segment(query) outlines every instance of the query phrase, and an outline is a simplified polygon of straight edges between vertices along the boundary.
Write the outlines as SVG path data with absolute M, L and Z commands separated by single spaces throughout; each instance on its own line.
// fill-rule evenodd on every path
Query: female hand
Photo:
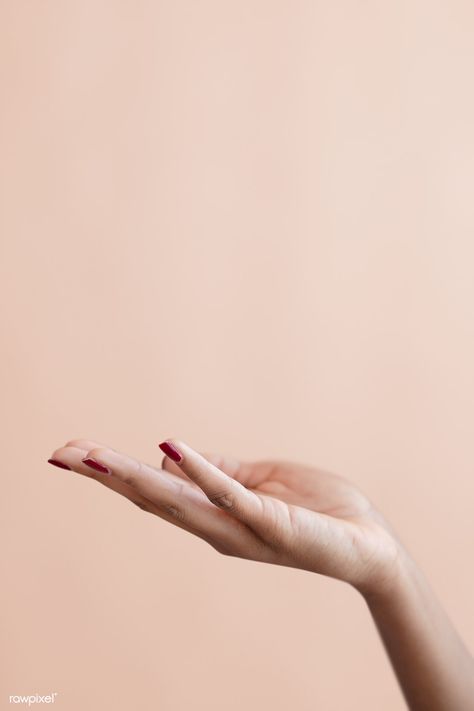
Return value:
M 126 497 L 140 507 L 202 538 L 222 554 L 304 569 L 346 581 L 365 594 L 390 588 L 396 576 L 400 545 L 382 517 L 353 485 L 339 476 L 297 463 L 274 461 L 245 462 L 218 455 L 201 455 L 183 442 L 173 439 L 159 445 L 166 454 L 159 469 L 93 441 L 77 439 L 56 450 L 49 461 L 92 478 Z
M 92 441 L 77 439 L 54 451 L 50 462 L 93 478 L 126 497 L 138 506 L 200 537 L 222 554 L 309 570 L 346 581 L 360 591 L 364 596 L 411 711 L 474 711 L 474 665 L 472 657 L 421 572 L 381 516 L 355 487 L 341 477 L 297 463 L 272 461 L 244 462 L 216 455 L 203 456 L 181 441 L 169 439 L 159 445 L 166 454 L 160 470 Z

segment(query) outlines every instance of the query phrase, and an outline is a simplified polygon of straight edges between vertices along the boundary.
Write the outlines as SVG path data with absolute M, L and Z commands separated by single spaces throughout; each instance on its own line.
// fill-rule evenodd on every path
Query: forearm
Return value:
M 420 570 L 406 552 L 401 551 L 399 571 L 390 589 L 383 592 L 364 593 L 364 597 L 377 627 L 409 707 L 413 711 L 474 711 L 474 661 Z

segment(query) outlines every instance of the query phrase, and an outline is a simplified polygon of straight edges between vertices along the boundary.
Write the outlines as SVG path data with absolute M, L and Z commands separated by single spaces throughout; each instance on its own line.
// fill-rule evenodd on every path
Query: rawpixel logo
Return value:
M 54 704 L 58 695 L 58 692 L 55 692 L 48 695 L 41 695 L 37 694 L 31 695 L 9 695 L 9 704 L 22 704 L 30 706 L 34 704 Z

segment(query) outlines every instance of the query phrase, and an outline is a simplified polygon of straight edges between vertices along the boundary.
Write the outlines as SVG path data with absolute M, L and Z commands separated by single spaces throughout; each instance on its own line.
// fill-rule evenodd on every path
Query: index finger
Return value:
M 161 449 L 191 480 L 198 485 L 212 503 L 219 508 L 224 509 L 230 514 L 251 527 L 255 525 L 261 520 L 263 505 L 261 498 L 254 492 L 248 489 L 235 479 L 228 475 L 185 443 L 174 439 L 169 439 L 159 444 Z

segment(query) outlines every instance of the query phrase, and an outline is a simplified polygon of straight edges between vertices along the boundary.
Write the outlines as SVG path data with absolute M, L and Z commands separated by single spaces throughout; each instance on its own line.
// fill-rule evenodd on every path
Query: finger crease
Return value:
M 234 503 L 233 497 L 228 491 L 223 493 L 217 494 L 209 497 L 210 501 L 215 505 L 219 507 L 228 509 L 232 508 Z

